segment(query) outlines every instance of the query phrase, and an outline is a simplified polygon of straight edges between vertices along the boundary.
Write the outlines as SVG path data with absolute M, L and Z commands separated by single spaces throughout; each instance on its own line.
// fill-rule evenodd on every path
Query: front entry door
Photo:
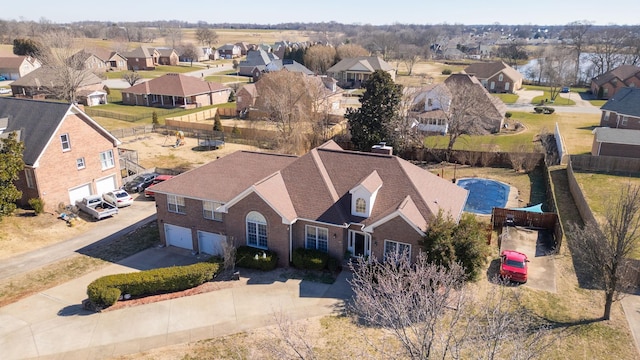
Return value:
M 348 249 L 353 256 L 359 257 L 366 256 L 370 256 L 370 238 L 368 234 L 360 232 L 350 230 L 349 233 Z

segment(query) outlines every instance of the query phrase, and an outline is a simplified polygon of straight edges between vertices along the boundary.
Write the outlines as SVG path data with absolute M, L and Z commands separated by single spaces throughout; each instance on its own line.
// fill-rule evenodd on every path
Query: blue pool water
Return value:
M 457 180 L 457 185 L 469 191 L 468 197 L 463 211 L 486 215 L 491 214 L 493 207 L 505 208 L 509 196 L 510 186 L 497 181 L 479 178 L 466 178 Z

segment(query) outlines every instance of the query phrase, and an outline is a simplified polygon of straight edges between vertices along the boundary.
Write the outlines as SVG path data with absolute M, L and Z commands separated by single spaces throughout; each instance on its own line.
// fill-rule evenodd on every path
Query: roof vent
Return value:
M 393 149 L 391 146 L 387 146 L 385 142 L 380 142 L 379 144 L 372 146 L 371 152 L 380 154 L 391 155 L 393 154 Z

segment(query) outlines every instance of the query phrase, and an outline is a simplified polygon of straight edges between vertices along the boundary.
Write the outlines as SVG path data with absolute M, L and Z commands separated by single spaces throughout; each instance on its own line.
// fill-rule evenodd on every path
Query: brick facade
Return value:
M 25 205 L 30 198 L 39 197 L 44 200 L 47 212 L 57 209 L 59 203 L 69 204 L 69 189 L 85 184 L 91 184 L 91 190 L 94 195 L 97 191 L 96 181 L 115 174 L 116 183 L 119 188 L 121 181 L 117 148 L 111 140 L 97 133 L 95 129 L 77 115 L 71 113 L 64 120 L 41 155 L 37 167 L 33 170 L 36 188 L 30 189 L 26 187 L 25 172 L 21 172 L 21 179 L 18 184 L 24 192 L 21 201 L 21 205 Z M 112 149 L 115 167 L 103 170 L 100 159 L 100 153 Z M 69 151 L 63 151 L 60 138 L 61 134 L 68 134 L 71 147 Z M 84 158 L 85 165 L 84 169 L 78 169 L 76 160 L 80 158 Z
M 384 246 L 385 240 L 390 240 L 411 245 L 411 258 L 415 259 L 420 249 L 419 242 L 423 236 L 419 233 L 404 220 L 399 215 L 389 221 L 377 227 L 372 234 L 371 254 L 381 261 L 383 260 L 384 252 Z

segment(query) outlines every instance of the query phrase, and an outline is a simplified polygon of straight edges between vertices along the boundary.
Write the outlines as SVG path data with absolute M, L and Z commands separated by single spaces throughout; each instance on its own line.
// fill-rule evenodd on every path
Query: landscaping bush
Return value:
M 32 198 L 28 200 L 28 203 L 35 212 L 37 214 L 42 214 L 44 211 L 45 202 L 40 198 Z
M 538 107 L 534 107 L 534 111 L 539 114 L 541 113 L 546 114 L 553 114 L 555 110 L 555 109 L 550 107 L 544 106 L 536 106 Z
M 236 251 L 236 266 L 267 271 L 275 269 L 278 262 L 278 256 L 274 251 L 259 249 L 247 246 L 239 246 Z
M 334 273 L 340 270 L 340 263 L 338 259 L 334 257 L 329 257 L 328 261 L 327 262 L 327 266 L 328 270 Z
M 180 291 L 192 288 L 212 279 L 223 269 L 218 262 L 204 262 L 191 265 L 155 269 L 132 273 L 109 275 L 94 280 L 87 288 L 87 295 L 93 304 L 104 307 L 112 306 L 123 294 L 129 294 L 133 297 Z
M 511 112 L 507 112 L 506 111 L 505 116 L 507 119 L 512 117 L 512 113 Z
M 450 75 L 452 74 L 452 70 L 447 68 L 446 68 L 444 69 L 443 69 L 441 73 L 443 74 L 441 75 Z
M 313 249 L 298 248 L 294 250 L 292 257 L 293 265 L 297 268 L 307 270 L 314 270 L 318 271 L 326 268 L 329 257 L 327 253 L 317 250 Z

